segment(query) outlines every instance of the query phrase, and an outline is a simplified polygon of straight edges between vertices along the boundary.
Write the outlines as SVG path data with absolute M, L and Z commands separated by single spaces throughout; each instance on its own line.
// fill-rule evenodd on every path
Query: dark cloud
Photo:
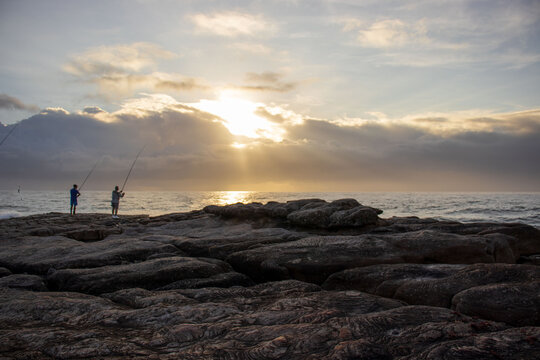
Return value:
M 292 90 L 296 88 L 298 84 L 294 83 L 278 83 L 280 84 L 272 85 L 249 85 L 241 86 L 237 87 L 238 89 L 250 91 L 273 92 L 287 92 Z
M 83 109 L 83 113 L 89 114 L 93 114 L 104 113 L 105 111 L 98 107 L 94 106 L 92 107 L 86 107 Z
M 284 82 L 280 80 L 285 76 L 279 73 L 274 72 L 270 72 L 256 73 L 250 72 L 245 75 L 245 80 L 248 84 L 247 85 L 237 86 L 237 88 L 244 90 L 251 91 L 274 92 L 287 92 L 295 89 L 299 85 L 294 82 Z
M 419 123 L 433 124 L 434 123 L 444 123 L 448 122 L 448 120 L 447 118 L 439 117 L 435 117 L 431 118 L 417 118 L 413 120 L 414 122 Z
M 232 136 L 214 116 L 183 105 L 177 105 L 161 111 L 120 112 L 106 115 L 116 121 L 108 123 L 97 120 L 103 112 L 70 114 L 60 109 L 50 109 L 21 122 L 19 128 L 0 150 L 0 182 L 5 185 L 22 183 L 25 187 L 56 189 L 65 187 L 84 178 L 97 159 L 103 159 L 87 185 L 89 189 L 104 189 L 122 181 L 135 155 L 143 145 L 147 145 L 136 166 L 130 182 L 131 188 L 148 189 L 205 190 L 232 189 L 268 189 L 269 184 L 286 184 L 300 191 L 381 190 L 418 191 L 477 190 L 540 191 L 540 165 L 540 127 L 540 117 L 533 113 L 512 116 L 508 121 L 516 128 L 500 130 L 472 131 L 441 135 L 405 124 L 368 124 L 361 126 L 341 126 L 323 120 L 308 119 L 302 124 L 292 125 L 278 118 L 273 120 L 287 128 L 284 142 L 260 141 L 250 143 L 250 139 Z M 231 146 L 235 142 L 249 144 L 245 149 L 236 149 Z M 0 138 L 8 131 L 10 127 L 0 127 Z
M 39 109 L 38 107 L 34 105 L 28 104 L 23 103 L 22 101 L 14 97 L 4 94 L 0 94 L 0 109 L 15 110 L 23 110 L 36 112 L 40 110 Z
M 269 112 L 266 108 L 261 106 L 262 107 L 258 107 L 255 111 L 255 115 L 259 116 L 268 120 L 275 123 L 282 124 L 280 123 L 285 123 L 287 120 L 283 115 L 279 114 L 273 114 Z
M 276 83 L 280 81 L 283 76 L 283 74 L 281 74 L 273 72 L 269 72 L 257 73 L 250 72 L 246 74 L 246 81 L 249 82 L 259 82 Z
M 155 83 L 155 88 L 159 90 L 167 90 L 186 91 L 200 89 L 206 89 L 209 87 L 200 83 L 196 79 L 188 78 L 182 81 L 170 81 L 160 80 Z

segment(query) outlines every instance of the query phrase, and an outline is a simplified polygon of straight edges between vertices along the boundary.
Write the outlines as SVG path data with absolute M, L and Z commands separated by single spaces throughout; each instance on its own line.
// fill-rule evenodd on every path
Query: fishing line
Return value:
M 2 140 L 0 143 L 0 146 L 5 142 L 7 138 L 11 135 L 18 126 L 20 123 L 20 122 L 16 124 Z
M 82 184 L 79 188 L 80 191 L 84 185 L 94 170 L 97 166 L 98 164 L 102 159 L 100 158 L 95 164 L 90 171 L 84 180 Z
M 123 191 L 131 173 L 134 166 L 141 153 L 142 153 L 146 146 L 147 145 L 144 145 L 137 155 L 130 168 L 123 185 L 120 191 L 123 192 Z

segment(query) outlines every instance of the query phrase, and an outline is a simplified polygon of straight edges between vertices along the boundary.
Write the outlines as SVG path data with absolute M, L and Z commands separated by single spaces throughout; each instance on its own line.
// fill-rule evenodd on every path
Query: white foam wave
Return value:
M 23 215 L 16 211 L 0 211 L 0 219 L 7 219 L 17 217 L 19 217 Z

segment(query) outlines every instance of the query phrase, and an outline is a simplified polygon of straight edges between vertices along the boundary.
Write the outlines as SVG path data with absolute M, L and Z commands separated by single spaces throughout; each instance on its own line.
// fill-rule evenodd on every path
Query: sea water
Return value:
M 119 214 L 146 214 L 153 216 L 169 213 L 197 210 L 211 204 L 222 205 L 240 202 L 245 203 L 256 202 L 265 203 L 269 201 L 285 202 L 291 200 L 310 198 L 317 198 L 329 201 L 344 198 L 353 198 L 366 205 L 378 208 L 384 211 L 381 217 L 410 216 L 427 217 L 465 222 L 481 221 L 486 222 L 520 222 L 540 227 L 540 193 L 408 193 L 386 192 L 380 193 L 364 192 L 268 192 L 246 191 L 215 191 L 193 192 L 163 191 L 156 192 L 148 191 L 131 191 L 121 200 Z M 41 213 L 54 212 L 69 213 L 69 188 L 65 191 L 0 191 L 0 219 Z M 110 213 L 111 191 L 81 191 L 77 213 Z

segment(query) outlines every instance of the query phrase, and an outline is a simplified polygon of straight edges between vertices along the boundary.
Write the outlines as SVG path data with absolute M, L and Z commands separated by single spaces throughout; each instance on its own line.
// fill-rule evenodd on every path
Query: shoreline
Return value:
M 505 222 L 521 222 L 540 227 L 540 219 L 539 212 L 540 194 L 528 194 L 524 195 L 514 194 L 471 194 L 381 193 L 277 193 L 251 192 L 130 192 L 120 205 L 120 214 L 147 214 L 154 216 L 177 212 L 184 212 L 201 209 L 209 205 L 222 205 L 240 202 L 244 203 L 276 201 L 283 202 L 304 198 L 318 198 L 331 201 L 341 198 L 353 198 L 361 203 L 384 209 L 384 217 L 415 215 L 421 217 L 432 217 L 442 220 L 466 222 L 482 221 Z M 50 212 L 65 212 L 69 210 L 69 199 L 64 191 L 45 193 L 40 192 L 23 194 L 23 201 L 17 193 L 10 194 L 0 193 L 0 217 L 19 215 L 27 215 Z M 83 195 L 77 209 L 79 213 L 110 213 L 110 191 L 99 192 Z

